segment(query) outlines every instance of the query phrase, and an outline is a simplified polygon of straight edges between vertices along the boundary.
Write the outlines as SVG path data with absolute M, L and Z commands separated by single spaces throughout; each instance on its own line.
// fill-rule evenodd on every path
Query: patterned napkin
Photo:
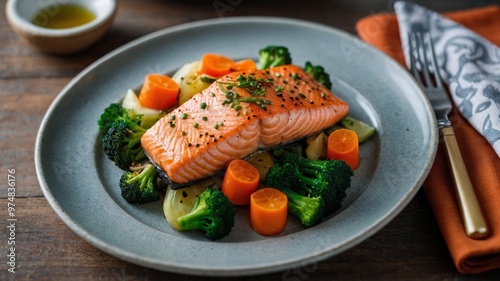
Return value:
M 472 31 L 457 23 L 421 6 L 409 2 L 399 1 L 394 4 L 395 11 L 398 19 L 400 35 L 407 64 L 409 66 L 408 45 L 407 38 L 410 30 L 415 31 L 428 30 L 433 42 L 441 75 L 449 86 L 451 95 L 459 111 L 478 132 L 485 137 L 500 158 L 500 48 Z
M 438 148 L 437 154 L 430 172 L 423 185 L 423 189 L 433 210 L 438 225 L 458 271 L 463 273 L 472 274 L 500 268 L 500 159 L 490 143 L 464 118 L 457 108 L 461 100 L 454 105 L 450 116 L 464 160 L 491 234 L 487 239 L 475 240 L 468 237 L 465 233 L 455 197 L 453 186 L 442 150 Z M 431 30 L 435 43 L 443 50 L 448 50 L 469 51 L 458 60 L 463 66 L 466 58 L 485 57 L 487 53 L 485 48 L 479 48 L 474 52 L 464 47 L 473 45 L 458 44 L 454 46 L 441 43 L 448 37 L 438 38 L 437 34 L 442 34 L 453 26 L 458 28 L 458 24 L 446 20 L 450 19 L 475 32 L 481 36 L 474 35 L 475 38 L 485 37 L 496 46 L 500 46 L 500 6 L 494 5 L 479 8 L 442 13 L 444 17 L 436 21 L 432 20 Z M 379 49 L 400 63 L 406 66 L 397 18 L 395 14 L 390 12 L 370 15 L 360 19 L 356 24 L 356 29 L 360 38 Z M 398 8 L 405 12 L 421 8 L 415 5 L 402 3 Z M 481 108 L 498 106 L 498 95 L 491 99 L 490 105 L 484 104 Z M 456 79 L 456 87 L 467 88 L 471 83 Z M 469 74 L 468 79 L 474 81 L 484 78 L 485 74 L 480 73 L 475 76 Z M 440 54 L 441 63 L 450 63 L 444 60 L 452 56 Z M 487 76 L 498 83 L 498 74 Z M 449 82 L 453 80 L 453 76 L 443 73 Z M 491 64 L 479 63 L 480 69 Z M 440 16 L 428 11 L 433 17 L 440 18 Z M 490 114 L 490 120 L 500 116 Z M 474 115 L 477 110 L 477 106 L 471 111 Z M 444 72 L 452 73 L 446 67 Z M 476 95 L 483 94 L 477 90 Z M 497 48 L 496 59 L 499 54 Z M 478 113 L 485 114 L 482 110 Z M 469 32 L 467 38 L 471 37 Z

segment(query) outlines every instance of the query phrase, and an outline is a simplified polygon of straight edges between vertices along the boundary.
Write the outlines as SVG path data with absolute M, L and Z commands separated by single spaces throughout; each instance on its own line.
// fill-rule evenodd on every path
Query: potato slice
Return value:
M 165 198 L 163 204 L 163 211 L 166 219 L 169 224 L 175 229 L 180 230 L 179 225 L 177 219 L 178 218 L 190 212 L 192 209 L 196 201 L 196 198 L 209 186 L 216 183 L 213 179 L 209 179 L 194 184 L 188 187 L 174 190 L 169 187 L 167 189 Z
M 268 171 L 274 164 L 273 158 L 272 157 L 269 151 L 263 151 L 253 154 L 249 160 L 248 158 L 248 162 L 258 170 L 260 175 L 260 180 L 261 182 L 265 181 L 265 177 Z
M 194 62 L 185 64 L 172 76 L 172 79 L 177 82 L 180 88 L 179 99 L 179 104 L 182 104 L 198 93 L 207 88 L 211 84 L 202 81 L 198 75 L 197 72 L 199 61 Z
M 326 150 L 328 138 L 326 134 L 322 132 L 314 136 L 312 136 L 307 139 L 307 143 L 306 154 L 308 159 L 312 160 L 316 160 L 325 159 L 326 155 Z

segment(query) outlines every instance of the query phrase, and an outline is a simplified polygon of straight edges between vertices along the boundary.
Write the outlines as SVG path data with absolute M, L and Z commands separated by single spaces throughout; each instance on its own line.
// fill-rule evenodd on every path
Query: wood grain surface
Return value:
M 132 0 L 120 0 L 117 17 L 111 29 L 97 44 L 77 54 L 62 56 L 46 55 L 34 49 L 12 31 L 3 13 L 0 17 L 0 149 L 1 153 L 0 170 L 1 189 L 0 198 L 0 214 L 2 230 L 0 236 L 0 280 L 217 280 L 221 278 L 208 278 L 157 271 L 122 261 L 97 249 L 72 232 L 53 211 L 44 197 L 36 178 L 33 155 L 36 135 L 45 112 L 61 90 L 76 75 L 97 59 L 125 43 L 157 30 L 183 23 L 202 19 L 254 15 L 278 16 L 303 19 L 325 24 L 355 34 L 354 23 L 362 17 L 375 13 L 392 11 L 392 1 L 334 0 L 301 1 L 223 0 L 198 1 Z M 332 258 L 287 271 L 264 275 L 224 279 L 231 280 L 439 280 L 498 280 L 500 270 L 472 276 L 460 274 L 456 271 L 424 193 L 420 191 L 404 210 L 390 223 L 379 232 L 360 244 Z M 9 234 L 7 185 L 9 169 L 15 169 L 16 183 L 15 209 L 16 213 L 16 266 L 15 273 L 8 272 Z M 437 11 L 447 11 L 488 5 L 499 2 L 482 0 L 434 1 L 415 1 Z M 33 1 L 37 6 L 51 1 Z M 3 8 L 7 0 L 1 0 Z

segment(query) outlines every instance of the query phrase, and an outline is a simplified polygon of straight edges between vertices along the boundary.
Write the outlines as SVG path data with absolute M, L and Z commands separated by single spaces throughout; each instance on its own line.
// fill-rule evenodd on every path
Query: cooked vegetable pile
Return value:
M 288 153 L 270 168 L 266 176 L 266 185 L 276 188 L 284 192 L 289 198 L 289 211 L 300 220 L 303 226 L 308 227 L 312 226 L 320 222 L 323 218 L 328 216 L 340 209 L 342 200 L 347 196 L 345 192 L 350 186 L 350 180 L 353 173 L 351 169 L 344 161 L 338 160 L 312 160 L 305 158 L 293 153 Z
M 257 62 L 247 59 L 235 61 L 224 56 L 212 53 L 206 54 L 198 60 L 184 65 L 171 77 L 158 74 L 148 74 L 138 95 L 133 90 L 129 90 L 121 103 L 114 103 L 105 108 L 97 122 L 102 138 L 103 149 L 108 158 L 124 172 L 117 184 L 125 201 L 132 204 L 144 204 L 159 200 L 164 196 L 163 209 L 167 222 L 175 229 L 182 231 L 200 231 L 210 240 L 221 239 L 230 233 L 236 221 L 236 209 L 240 206 L 249 206 L 249 217 L 252 228 L 261 235 L 277 235 L 285 229 L 289 213 L 307 228 L 318 224 L 341 209 L 342 203 L 351 184 L 351 179 L 359 162 L 359 144 L 369 139 L 375 132 L 375 128 L 349 116 L 325 131 L 303 140 L 277 147 L 271 150 L 258 153 L 246 160 L 238 159 L 231 161 L 222 179 L 211 178 L 182 189 L 173 189 L 160 177 L 160 173 L 147 157 L 141 146 L 141 138 L 147 130 L 168 113 L 206 88 L 220 77 L 232 72 L 262 69 L 292 64 L 292 55 L 286 46 L 271 45 L 259 50 Z M 312 77 L 328 89 L 332 87 L 330 77 L 323 67 L 307 61 L 302 68 Z
M 152 124 L 143 123 L 144 115 L 139 115 L 133 110 L 128 110 L 118 103 L 113 103 L 106 108 L 98 120 L 99 129 L 103 136 L 103 147 L 106 154 L 116 165 L 122 169 L 127 170 L 133 163 L 140 162 L 146 159 L 144 152 L 140 144 L 140 138 Z M 153 117 L 155 121 L 159 120 L 163 115 L 160 113 Z

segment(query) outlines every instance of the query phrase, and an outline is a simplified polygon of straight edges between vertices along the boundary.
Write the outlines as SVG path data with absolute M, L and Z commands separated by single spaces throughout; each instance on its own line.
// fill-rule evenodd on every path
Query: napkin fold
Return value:
M 448 83 L 452 99 L 460 112 L 476 130 L 486 138 L 500 157 L 500 48 L 467 28 L 434 12 L 416 4 L 404 1 L 399 1 L 394 4 L 399 26 L 400 35 L 407 66 L 410 62 L 408 36 L 409 31 L 428 31 L 431 37 L 437 58 L 437 61 L 441 76 Z
M 473 127 L 460 111 L 456 104 L 461 105 L 464 98 L 456 100 L 450 116 L 464 160 L 491 234 L 487 239 L 481 240 L 470 239 L 465 233 L 446 162 L 441 148 L 439 148 L 432 168 L 423 185 L 424 190 L 432 208 L 457 270 L 463 273 L 473 274 L 495 269 L 500 269 L 500 159 L 491 143 Z M 426 12 L 439 19 L 440 25 L 433 22 L 433 40 L 439 40 L 442 32 L 448 28 L 457 28 L 471 37 L 487 40 L 494 47 L 500 46 L 500 7 L 496 5 L 472 9 L 444 13 L 440 15 L 414 4 L 397 2 L 394 7 L 402 13 L 422 8 Z M 360 38 L 378 48 L 406 67 L 406 63 L 396 14 L 387 12 L 368 16 L 359 20 L 356 25 L 356 29 Z M 471 45 L 463 44 L 447 45 L 443 43 L 439 48 L 456 54 L 440 55 L 441 63 L 445 64 L 445 60 L 453 57 L 464 63 L 466 57 L 484 55 L 485 49 L 470 49 Z M 500 107 L 500 92 L 491 95 L 492 101 L 489 106 Z M 455 78 L 449 67 L 442 70 L 449 82 Z M 472 82 L 479 80 L 480 76 L 468 75 Z M 498 81 L 498 76 L 491 75 L 486 78 Z M 498 123 L 500 115 L 490 116 L 490 120 L 495 117 Z M 460 50 L 468 52 L 457 55 Z M 464 81 L 456 81 L 457 85 Z M 497 59 L 500 54 L 496 53 Z

